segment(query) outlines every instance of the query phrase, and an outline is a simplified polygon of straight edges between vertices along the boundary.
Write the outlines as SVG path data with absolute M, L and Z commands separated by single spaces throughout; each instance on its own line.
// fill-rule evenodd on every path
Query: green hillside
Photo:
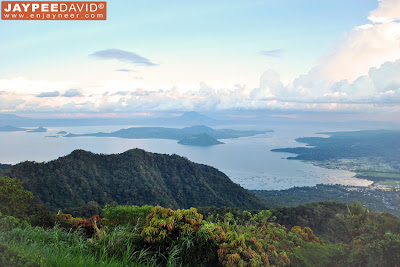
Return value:
M 160 205 L 173 208 L 187 208 L 195 206 L 232 206 L 245 209 L 264 208 L 264 204 L 254 195 L 233 182 L 223 173 L 212 167 L 194 163 L 183 157 L 175 155 L 154 154 L 138 149 L 133 149 L 120 154 L 105 155 L 93 153 L 81 150 L 76 150 L 64 157 L 45 163 L 23 162 L 13 166 L 8 170 L 3 171 L 4 175 L 21 179 L 24 183 L 24 187 L 42 200 L 44 204 L 53 210 L 73 208 L 83 206 L 92 200 L 101 206 L 107 203 L 111 204 Z

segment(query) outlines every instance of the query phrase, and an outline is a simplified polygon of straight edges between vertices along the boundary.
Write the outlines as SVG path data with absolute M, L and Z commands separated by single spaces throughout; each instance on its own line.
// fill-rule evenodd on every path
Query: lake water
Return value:
M 274 132 L 256 136 L 243 138 L 222 140 L 226 144 L 209 147 L 199 147 L 179 145 L 175 140 L 102 138 L 98 137 L 53 138 L 45 137 L 62 130 L 72 133 L 90 133 L 102 131 L 109 132 L 133 126 L 104 126 L 47 128 L 49 132 L 43 133 L 11 132 L 0 132 L 0 163 L 6 163 L 13 164 L 27 160 L 40 162 L 52 160 L 70 153 L 76 149 L 83 149 L 89 151 L 108 154 L 115 153 L 120 153 L 133 148 L 140 148 L 150 152 L 172 154 L 174 153 L 186 157 L 193 162 L 205 164 L 215 167 L 226 174 L 235 182 L 248 189 L 256 189 L 275 190 L 291 188 L 297 186 L 311 186 L 321 183 L 365 186 L 371 184 L 370 181 L 354 178 L 354 173 L 348 171 L 324 169 L 296 160 L 285 160 L 292 154 L 272 152 L 270 150 L 275 148 L 296 147 L 305 145 L 295 142 L 295 138 L 307 136 L 321 136 L 314 133 L 329 131 L 338 131 L 344 129 L 330 129 L 318 127 L 304 127 L 285 125 L 286 126 L 260 127 L 252 127 L 251 130 L 258 130 L 254 128 L 274 129 Z M 248 126 L 236 126 L 224 127 L 232 129 L 248 129 Z

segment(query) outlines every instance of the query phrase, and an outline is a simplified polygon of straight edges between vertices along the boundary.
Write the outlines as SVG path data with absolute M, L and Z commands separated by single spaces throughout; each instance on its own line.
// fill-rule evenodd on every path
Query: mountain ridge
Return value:
M 18 178 L 24 182 L 24 187 L 38 196 L 44 204 L 53 210 L 73 208 L 86 205 L 89 201 L 93 201 L 100 205 L 110 204 L 161 205 L 173 208 L 186 208 L 194 206 L 234 206 L 244 209 L 265 208 L 265 205 L 257 197 L 240 186 L 232 182 L 225 174 L 210 166 L 194 163 L 183 157 L 176 155 L 168 155 L 152 153 L 139 149 L 132 149 L 123 153 L 107 155 L 94 153 L 82 150 L 76 150 L 66 156 L 44 163 L 31 162 L 27 161 L 14 165 L 10 169 L 3 171 L 2 175 Z

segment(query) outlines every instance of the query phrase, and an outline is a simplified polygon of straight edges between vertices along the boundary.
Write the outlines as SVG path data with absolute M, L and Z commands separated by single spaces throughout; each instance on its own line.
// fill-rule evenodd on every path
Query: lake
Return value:
M 341 131 L 345 129 L 331 129 L 324 127 L 304 127 L 297 125 L 276 125 L 271 127 L 261 126 L 252 127 L 240 125 L 230 126 L 224 128 L 236 129 L 261 130 L 271 129 L 275 132 L 250 137 L 221 140 L 226 144 L 209 147 L 199 147 L 179 145 L 176 140 L 144 139 L 130 139 L 91 137 L 57 138 L 45 137 L 62 130 L 71 133 L 80 133 L 109 132 L 133 126 L 114 126 L 66 127 L 48 128 L 47 133 L 7 132 L 0 132 L 0 163 L 14 164 L 26 160 L 41 162 L 52 160 L 70 153 L 76 149 L 83 149 L 91 152 L 108 154 L 115 153 L 120 153 L 133 148 L 139 148 L 156 153 L 176 154 L 186 157 L 193 162 L 205 164 L 215 167 L 226 174 L 235 182 L 247 189 L 256 189 L 275 190 L 286 189 L 298 186 L 312 186 L 320 183 L 365 186 L 370 185 L 370 181 L 354 178 L 354 173 L 348 171 L 325 169 L 295 160 L 284 159 L 293 154 L 272 152 L 270 150 L 275 148 L 296 147 L 305 145 L 296 142 L 295 138 L 307 136 L 321 136 L 314 133 L 330 131 Z

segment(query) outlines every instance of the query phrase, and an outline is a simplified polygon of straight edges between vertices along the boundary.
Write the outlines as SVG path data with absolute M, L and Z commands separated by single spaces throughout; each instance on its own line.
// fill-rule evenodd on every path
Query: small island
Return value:
M 211 146 L 220 144 L 224 144 L 224 143 L 219 141 L 216 139 L 205 133 L 202 133 L 204 134 L 188 136 L 178 141 L 178 144 L 196 146 Z
M 27 132 L 34 133 L 43 132 L 47 132 L 47 129 L 43 127 L 39 127 L 37 128 L 32 130 L 28 130 Z
M 65 131 L 60 131 L 55 134 L 62 135 L 67 134 L 67 132 Z

